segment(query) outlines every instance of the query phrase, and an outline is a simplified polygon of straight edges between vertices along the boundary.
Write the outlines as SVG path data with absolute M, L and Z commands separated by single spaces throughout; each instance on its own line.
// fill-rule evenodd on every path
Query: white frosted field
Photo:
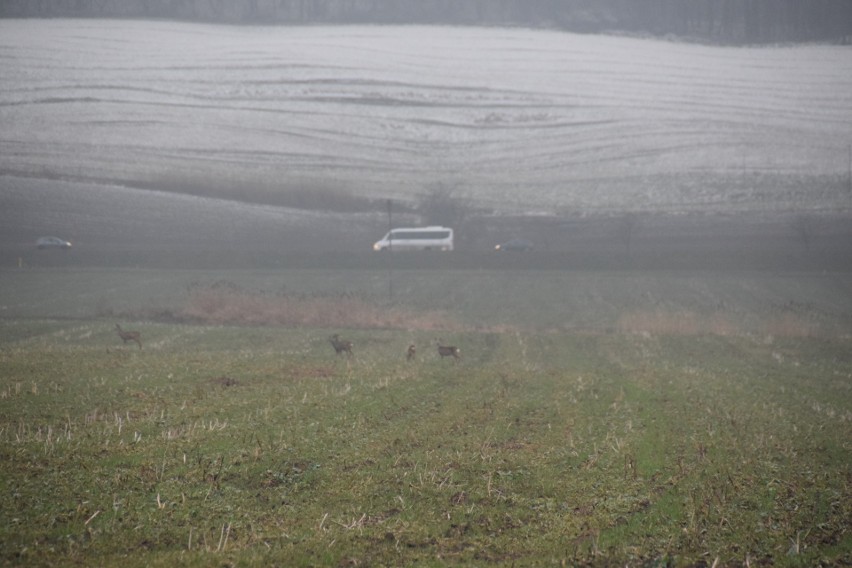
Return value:
M 168 179 L 214 180 L 220 184 L 281 186 L 281 191 L 321 185 L 366 196 L 412 199 L 437 182 L 453 187 L 479 204 L 501 211 L 537 212 L 630 210 L 837 210 L 851 207 L 848 178 L 852 137 L 852 48 L 839 46 L 717 47 L 651 39 L 573 34 L 542 30 L 447 27 L 236 27 L 165 22 L 60 20 L 0 20 L 0 193 L 20 177 L 131 182 Z

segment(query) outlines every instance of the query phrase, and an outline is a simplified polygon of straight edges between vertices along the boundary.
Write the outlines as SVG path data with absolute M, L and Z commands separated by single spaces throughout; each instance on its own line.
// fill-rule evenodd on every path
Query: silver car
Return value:
M 66 240 L 53 236 L 45 236 L 37 239 L 36 244 L 37 248 L 41 250 L 48 249 L 60 249 L 67 250 L 72 247 L 72 243 Z

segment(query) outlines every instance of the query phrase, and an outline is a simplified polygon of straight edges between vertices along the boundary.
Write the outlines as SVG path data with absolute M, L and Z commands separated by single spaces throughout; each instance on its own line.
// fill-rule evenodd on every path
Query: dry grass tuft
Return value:
M 804 337 L 815 337 L 821 335 L 821 328 L 816 324 L 805 320 L 801 317 L 789 314 L 764 319 L 750 325 L 730 314 L 718 313 L 705 315 L 689 311 L 666 312 L 662 311 L 635 311 L 620 315 L 615 328 L 624 333 L 648 333 L 658 335 L 678 335 L 687 336 L 704 335 L 737 336 L 755 333 L 774 336 L 795 338 Z
M 303 326 L 333 328 L 353 328 L 374 329 L 383 328 L 421 330 L 457 330 L 461 326 L 446 313 L 437 311 L 414 311 L 398 307 L 385 307 L 376 305 L 363 298 L 345 295 L 331 296 L 299 296 L 246 291 L 235 287 L 214 286 L 193 289 L 184 308 L 176 314 L 177 319 L 215 325 L 227 324 L 236 325 L 280 325 L 294 327 Z

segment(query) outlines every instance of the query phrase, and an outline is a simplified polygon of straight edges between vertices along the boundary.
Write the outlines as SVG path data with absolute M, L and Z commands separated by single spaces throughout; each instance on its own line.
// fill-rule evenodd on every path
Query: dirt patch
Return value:
M 328 367 L 305 367 L 294 369 L 292 372 L 293 378 L 298 379 L 315 379 L 332 378 L 337 374 L 334 368 Z

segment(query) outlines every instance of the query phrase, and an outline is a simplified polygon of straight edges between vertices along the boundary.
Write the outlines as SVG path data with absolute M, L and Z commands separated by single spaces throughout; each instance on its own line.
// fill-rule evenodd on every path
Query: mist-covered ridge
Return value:
M 700 211 L 835 210 L 849 207 L 849 168 L 852 121 L 852 50 L 839 46 L 812 45 L 780 48 L 712 47 L 655 40 L 518 29 L 446 27 L 242 27 L 162 22 L 99 20 L 1 20 L 0 47 L 4 80 L 0 88 L 0 173 L 15 176 L 104 181 L 170 190 L 197 186 L 252 202 L 250 192 L 283 193 L 318 189 L 362 198 L 412 200 L 436 183 L 452 187 L 481 207 L 507 212 Z

